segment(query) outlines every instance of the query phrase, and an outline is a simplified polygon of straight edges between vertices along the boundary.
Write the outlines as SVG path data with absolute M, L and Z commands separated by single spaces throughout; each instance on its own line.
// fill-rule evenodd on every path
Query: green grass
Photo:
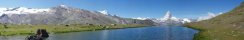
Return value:
M 240 3 L 240 6 L 237 7 L 233 9 L 233 10 L 218 16 L 215 16 L 217 17 L 211 19 L 198 22 L 191 23 L 185 24 L 185 26 L 191 28 L 196 29 L 201 31 L 199 33 L 195 35 L 194 40 L 244 40 L 244 1 L 241 5 Z
M 16 25 L 10 24 L 6 25 L 7 27 L 8 28 L 3 27 L 5 26 L 1 24 L 0 27 L 0 36 L 4 36 L 19 35 L 30 35 L 35 33 L 37 29 L 45 29 L 50 33 L 62 33 L 73 32 L 88 31 L 93 31 L 107 29 L 116 29 L 127 28 L 142 27 L 147 25 L 132 24 L 128 25 L 115 25 L 117 26 L 108 25 L 104 26 L 106 25 L 99 25 L 101 26 L 97 25 L 89 25 L 91 26 L 87 25 L 67 25 L 69 26 L 63 25 Z
M 199 33 L 195 35 L 194 40 L 243 40 L 244 38 L 244 33 L 243 32 L 244 30 L 237 29 L 234 27 L 223 25 L 217 25 L 213 24 L 212 26 L 210 25 L 200 25 L 196 23 L 192 24 L 186 24 L 191 26 L 186 26 L 188 27 L 199 30 L 200 32 Z

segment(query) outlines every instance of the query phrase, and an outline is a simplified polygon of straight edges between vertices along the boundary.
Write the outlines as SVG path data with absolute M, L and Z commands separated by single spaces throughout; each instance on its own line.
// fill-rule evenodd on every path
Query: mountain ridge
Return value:
M 78 8 L 74 8 L 64 5 L 60 5 L 58 6 L 47 9 L 47 11 L 43 11 L 39 12 L 28 13 L 28 8 L 20 7 L 14 8 L 12 8 L 16 10 L 13 10 L 6 10 L 2 12 L 1 11 L 2 15 L 0 18 L 0 22 L 6 24 L 96 24 L 100 25 L 111 24 L 146 24 L 148 23 L 143 23 L 146 21 L 142 20 L 132 19 L 128 19 L 116 16 L 106 15 L 102 14 L 101 12 L 95 11 L 91 11 L 83 9 Z M 9 13 L 5 11 L 15 11 L 13 13 L 10 13 Z M 153 24 L 153 22 L 149 22 L 152 23 L 152 24 L 148 24 L 149 25 L 153 25 Z M 23 12 L 23 11 L 27 10 L 27 12 Z M 24 9 L 22 10 L 17 10 L 18 9 Z M 30 8 L 29 10 L 31 10 Z M 15 12 L 16 11 L 16 13 L 14 13 Z

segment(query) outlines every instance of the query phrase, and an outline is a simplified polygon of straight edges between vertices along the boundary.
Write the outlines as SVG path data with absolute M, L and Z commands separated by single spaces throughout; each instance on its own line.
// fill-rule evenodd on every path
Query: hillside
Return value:
M 43 12 L 43 9 L 35 9 L 20 7 L 9 9 L 2 8 L 0 11 L 0 12 L 2 15 L 0 17 L 0 36 L 20 35 L 29 35 L 35 33 L 36 30 L 39 29 L 46 29 L 48 32 L 53 33 L 62 33 L 71 32 L 88 31 L 92 31 L 108 29 L 116 29 L 129 28 L 140 27 L 153 26 L 155 23 L 151 20 L 141 20 L 129 18 L 124 18 L 117 16 L 107 15 L 100 13 L 102 12 L 95 11 L 91 11 L 83 9 L 69 7 L 64 5 L 60 5 L 60 6 L 49 8 L 51 9 L 45 9 Z
M 91 24 L 103 25 L 112 24 L 139 24 L 139 23 L 141 24 L 145 24 L 147 23 L 143 22 L 145 20 L 138 20 L 134 19 L 118 17 L 119 16 L 106 15 L 101 13 L 97 11 L 91 11 L 83 9 L 70 7 L 65 5 L 60 5 L 58 6 L 49 8 L 48 10 L 46 9 L 48 11 L 44 11 L 34 12 L 37 10 L 41 10 L 39 9 L 35 9 L 20 7 L 13 8 L 11 9 L 1 10 L 0 13 L 3 13 L 1 17 L 0 15 L 0 22 L 6 24 L 33 24 L 31 25 L 36 24 L 34 25 L 39 24 L 56 24 L 54 25 L 59 24 L 82 24 L 80 25 Z M 147 20 L 146 20 L 145 21 L 151 22 Z M 153 24 L 149 24 L 147 25 L 151 25 Z M 133 23 L 136 22 L 137 22 L 137 23 Z M 152 21 L 151 23 L 153 23 Z M 134 21 L 131 21 L 132 20 Z
M 185 25 L 191 28 L 198 29 L 201 31 L 196 35 L 197 36 L 193 39 L 196 40 L 244 40 L 244 2 L 242 2 L 239 6 L 233 9 L 233 10 L 223 14 L 215 17 L 211 19 L 198 22 L 196 22 L 187 24 Z

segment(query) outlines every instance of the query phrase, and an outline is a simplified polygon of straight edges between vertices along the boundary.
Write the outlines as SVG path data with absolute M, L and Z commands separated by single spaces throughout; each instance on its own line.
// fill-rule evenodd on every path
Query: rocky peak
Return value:
M 171 11 L 167 11 L 164 17 L 160 19 L 163 20 L 168 20 L 172 18 L 172 16 L 170 12 Z

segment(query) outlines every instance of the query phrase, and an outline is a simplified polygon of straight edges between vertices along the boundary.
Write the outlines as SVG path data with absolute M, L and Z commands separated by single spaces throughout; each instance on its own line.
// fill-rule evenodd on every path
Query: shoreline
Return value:
M 184 25 L 185 27 L 190 28 L 196 30 L 200 31 L 199 32 L 195 34 L 194 35 L 193 40 L 209 40 L 206 35 L 205 37 L 203 34 L 203 32 L 207 31 L 206 30 L 198 28 L 192 26 L 186 25 Z
M 220 28 L 215 26 L 211 26 L 205 27 L 201 25 L 191 24 L 186 25 L 188 24 L 184 25 L 189 28 L 190 28 L 194 29 L 199 30 L 199 34 L 198 32 L 195 36 L 194 34 L 194 40 L 240 40 L 244 39 L 243 37 L 244 37 L 242 32 L 244 31 L 240 30 L 234 29 L 236 27 L 222 27 Z
M 131 28 L 137 28 L 141 27 L 154 26 L 152 25 L 148 25 L 134 24 L 130 24 L 126 25 L 118 25 L 114 26 L 110 25 L 106 25 L 106 28 L 104 24 L 104 26 L 98 25 L 68 25 L 70 26 L 64 25 L 8 25 L 11 27 L 7 28 L 0 28 L 0 36 L 8 36 L 23 35 L 31 35 L 35 34 L 36 30 L 39 29 L 46 29 L 49 33 L 50 35 L 50 33 L 54 34 L 65 33 L 76 32 L 91 31 L 106 30 L 118 29 Z M 34 26 L 36 27 L 33 27 Z

